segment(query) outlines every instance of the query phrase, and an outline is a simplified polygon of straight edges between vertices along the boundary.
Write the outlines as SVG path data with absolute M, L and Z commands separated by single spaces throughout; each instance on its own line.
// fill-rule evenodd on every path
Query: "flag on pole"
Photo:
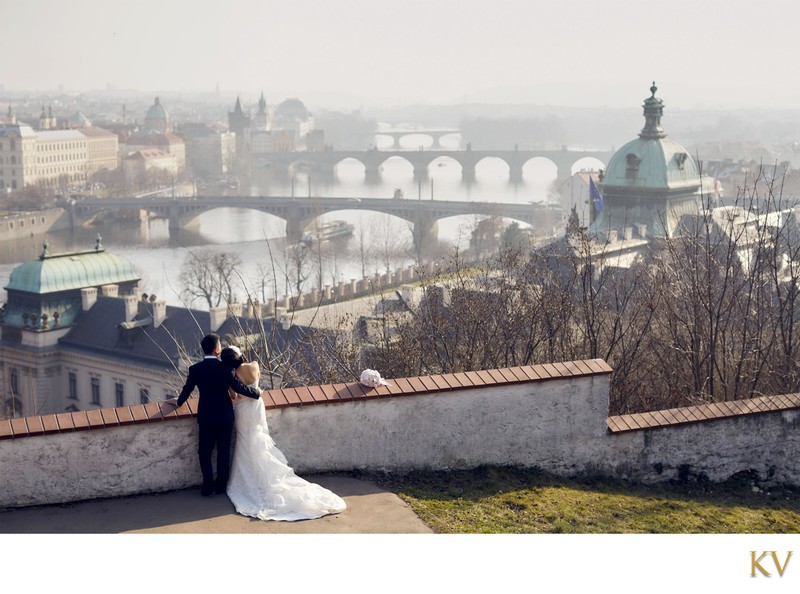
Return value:
M 597 214 L 602 211 L 604 205 L 602 196 L 594 183 L 593 178 L 590 177 L 590 186 L 589 191 L 590 199 L 594 210 Z

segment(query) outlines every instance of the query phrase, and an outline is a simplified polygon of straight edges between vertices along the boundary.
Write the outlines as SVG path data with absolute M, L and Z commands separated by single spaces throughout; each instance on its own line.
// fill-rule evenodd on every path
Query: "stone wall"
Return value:
M 724 480 L 739 472 L 753 470 L 765 479 L 800 485 L 798 422 L 800 418 L 800 396 L 766 397 L 722 409 L 713 405 L 607 418 L 610 367 L 600 360 L 595 360 L 390 380 L 390 386 L 370 390 L 356 383 L 273 390 L 263 394 L 272 435 L 298 473 L 359 469 L 400 472 L 421 469 L 468 468 L 484 464 L 534 466 L 561 476 L 599 474 L 646 482 L 703 477 L 713 481 Z M 0 507 L 26 506 L 163 491 L 200 485 L 197 455 L 196 399 L 177 411 L 155 404 L 0 421 Z

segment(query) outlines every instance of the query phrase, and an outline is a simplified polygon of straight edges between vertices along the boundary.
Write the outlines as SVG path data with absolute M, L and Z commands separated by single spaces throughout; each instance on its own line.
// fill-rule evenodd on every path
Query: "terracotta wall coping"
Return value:
M 788 395 L 764 396 L 750 399 L 712 403 L 640 413 L 612 416 L 607 418 L 607 426 L 612 433 L 619 433 L 676 426 L 722 419 L 738 418 L 745 415 L 786 410 L 800 408 L 800 394 L 786 394 Z
M 392 379 L 386 378 L 389 385 L 371 389 L 356 382 L 269 390 L 264 391 L 262 398 L 267 409 L 358 401 L 457 391 L 467 389 L 611 374 L 613 370 L 604 360 L 594 359 L 579 361 L 514 367 L 491 370 Z M 162 403 L 155 403 L 0 420 L 0 440 L 144 423 L 161 422 L 196 416 L 197 410 L 197 398 L 191 398 L 177 410 Z

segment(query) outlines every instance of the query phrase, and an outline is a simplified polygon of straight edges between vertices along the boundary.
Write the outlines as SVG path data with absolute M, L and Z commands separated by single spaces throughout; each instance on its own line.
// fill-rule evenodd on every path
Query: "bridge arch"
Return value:
M 591 156 L 589 157 L 584 157 L 577 160 L 572 164 L 570 173 L 573 175 L 578 172 L 583 171 L 594 171 L 605 170 L 607 164 L 595 157 Z
M 460 179 L 463 175 L 464 166 L 457 158 L 447 155 L 442 155 L 435 158 L 428 163 L 427 167 L 429 175 L 438 178 L 451 179 Z M 439 170 L 440 167 L 445 170 Z
M 366 174 L 367 164 L 363 161 L 354 156 L 346 156 L 332 163 L 332 169 L 337 177 L 353 178 L 353 179 L 365 177 Z
M 512 167 L 510 163 L 503 157 L 487 155 L 476 161 L 474 165 L 475 178 L 480 174 L 485 179 L 508 179 L 511 177 Z M 489 173 L 492 169 L 496 170 L 490 176 Z
M 438 130 L 379 130 L 374 132 L 375 146 L 385 149 L 415 150 L 421 148 L 440 148 L 447 147 L 455 150 L 460 147 L 462 139 L 460 130 L 440 129 Z M 453 142 L 452 136 L 459 136 L 458 140 Z M 446 143 L 441 141 L 447 137 Z
M 522 166 L 522 179 L 528 180 L 538 184 L 545 183 L 549 184 L 555 182 L 558 178 L 560 174 L 558 164 L 548 157 L 542 156 L 535 156 L 525 160 Z
M 293 175 L 298 172 L 303 171 L 307 171 L 311 169 L 312 163 L 310 159 L 306 158 L 300 158 L 298 159 L 292 160 L 289 164 L 287 169 L 290 175 Z
M 210 234 L 214 235 L 215 223 L 222 223 L 222 227 L 235 227 L 238 219 L 243 219 L 238 227 L 241 229 L 241 235 L 236 239 L 246 241 L 263 239 L 266 233 L 267 237 L 281 236 L 285 231 L 288 219 L 276 213 L 268 212 L 259 208 L 243 206 L 226 206 L 222 205 L 202 210 L 188 210 L 176 217 L 174 213 L 170 217 L 170 228 L 196 227 L 203 231 L 205 227 L 210 227 Z M 243 218 L 240 214 L 243 210 L 247 213 Z M 231 224 L 224 224 L 229 220 Z
M 452 150 L 456 150 L 460 149 L 463 142 L 463 137 L 461 132 L 450 132 L 439 136 L 439 145 L 443 148 Z

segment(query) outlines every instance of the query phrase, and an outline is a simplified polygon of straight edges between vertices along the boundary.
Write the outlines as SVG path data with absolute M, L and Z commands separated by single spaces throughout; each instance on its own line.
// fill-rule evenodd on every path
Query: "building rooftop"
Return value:
M 85 138 L 84 134 L 78 130 L 45 130 L 37 132 L 37 140 L 43 142 L 50 142 L 74 140 L 84 140 Z
M 46 242 L 43 252 L 39 259 L 24 263 L 16 267 L 11 273 L 8 285 L 4 288 L 8 291 L 18 291 L 28 293 L 43 294 L 60 292 L 140 280 L 133 264 L 125 259 L 105 251 L 100 245 L 99 240 L 95 250 L 58 254 L 48 254 Z
M 656 88 L 654 83 L 651 89 L 652 96 L 646 99 L 644 105 L 645 126 L 637 138 L 624 145 L 613 155 L 607 166 L 602 184 L 603 188 L 616 187 L 655 190 L 662 190 L 696 188 L 700 186 L 700 175 L 696 164 L 685 148 L 679 143 L 666 137 L 660 122 L 663 112 L 663 101 L 655 96 Z

